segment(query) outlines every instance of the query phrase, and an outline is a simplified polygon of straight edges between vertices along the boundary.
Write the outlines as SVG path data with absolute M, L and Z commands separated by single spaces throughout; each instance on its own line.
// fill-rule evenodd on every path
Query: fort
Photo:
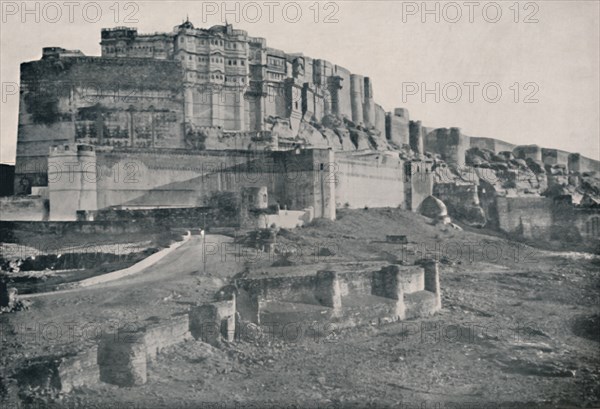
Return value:
M 0 407 L 204 407 L 462 407 L 467 406 L 546 407 L 600 407 L 597 364 L 598 324 L 597 268 L 600 260 L 600 160 L 570 151 L 570 139 L 589 142 L 585 119 L 568 134 L 539 135 L 530 141 L 525 131 L 507 136 L 507 141 L 470 131 L 469 124 L 451 119 L 433 127 L 406 106 L 383 106 L 379 89 L 394 92 L 388 79 L 321 56 L 271 48 L 265 40 L 227 24 L 199 28 L 184 20 L 169 32 L 145 34 L 132 27 L 97 28 L 101 53 L 91 56 L 50 43 L 35 60 L 21 63 L 16 166 L 0 166 L 0 325 L 1 340 Z M 478 73 L 490 63 L 504 73 L 515 67 L 539 69 L 541 59 L 522 58 L 525 44 L 488 24 L 478 43 L 459 27 L 399 27 L 388 2 L 368 15 L 346 5 L 348 19 L 331 30 L 285 26 L 269 27 L 297 41 L 331 37 L 337 29 L 345 31 L 354 51 L 369 43 L 388 48 L 379 56 L 389 75 L 416 72 L 393 64 L 423 64 L 422 44 L 440 61 L 467 43 L 456 69 Z M 518 32 L 519 38 L 548 39 L 537 54 L 572 63 L 544 78 L 543 84 L 561 83 L 559 100 L 578 108 L 590 105 L 589 98 L 575 106 L 569 74 L 580 73 L 593 42 L 572 40 L 587 37 L 593 12 L 561 8 L 544 14 L 544 22 Z M 529 118 L 555 118 L 557 125 L 574 123 L 570 110 L 539 103 Z M 196 14 L 212 2 L 194 5 L 144 5 L 144 17 L 179 13 L 182 7 Z M 573 54 L 552 34 L 556 22 L 570 29 L 569 45 L 585 46 Z M 487 62 L 478 49 L 496 35 L 499 53 Z M 516 117 L 504 116 L 487 122 L 514 129 Z M 526 17 L 531 10 L 514 4 L 503 14 Z M 47 27 L 15 27 L 14 34 Z M 408 40 L 390 49 L 388 38 Z M 31 18 L 33 5 L 20 6 Z M 543 136 L 557 145 L 543 145 Z
M 573 207 L 597 205 L 600 162 L 574 153 L 530 145 L 518 146 L 491 138 L 465 135 L 459 127 L 433 129 L 411 118 L 407 109 L 398 107 L 387 113 L 375 100 L 373 79 L 331 62 L 268 47 L 265 38 L 253 37 L 229 24 L 197 29 L 188 19 L 168 33 L 140 34 L 135 28 L 121 27 L 101 30 L 101 56 L 85 56 L 79 51 L 53 47 L 43 48 L 42 59 L 21 64 L 20 109 L 13 197 L 0 199 L 4 220 L 76 221 L 80 211 L 91 215 L 104 209 L 177 209 L 207 206 L 214 193 L 265 188 L 266 206 L 300 213 L 287 216 L 287 223 L 315 218 L 335 219 L 336 208 L 395 207 L 416 211 L 430 194 L 447 202 L 450 215 L 476 226 L 490 225 L 505 231 L 521 231 L 498 215 L 499 209 L 510 213 L 516 207 L 505 204 L 524 196 L 552 201 L 554 197 L 571 194 Z M 277 211 L 255 223 L 286 219 Z M 551 225 L 560 217 L 545 217 Z

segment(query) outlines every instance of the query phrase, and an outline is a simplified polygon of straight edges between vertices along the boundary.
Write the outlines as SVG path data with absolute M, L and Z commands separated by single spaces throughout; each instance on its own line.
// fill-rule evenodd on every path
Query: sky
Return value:
M 226 21 L 254 36 L 266 38 L 269 46 L 289 52 L 301 52 L 310 57 L 325 59 L 371 79 L 374 85 L 374 99 L 388 112 L 397 107 L 409 108 L 410 118 L 430 127 L 460 127 L 466 135 L 501 139 L 514 144 L 534 144 L 583 154 L 594 159 L 600 158 L 600 1 L 577 1 L 416 2 L 408 1 L 260 1 L 252 2 L 172 1 L 127 1 L 61 2 L 29 2 L 1 1 L 2 21 L 0 32 L 0 77 L 2 84 L 2 100 L 0 116 L 0 163 L 14 163 L 18 120 L 18 101 L 19 65 L 23 62 L 40 59 L 42 47 L 55 46 L 80 50 L 87 55 L 100 55 L 100 28 L 120 26 L 136 27 L 142 33 L 170 31 L 187 17 L 197 27 L 209 27 Z

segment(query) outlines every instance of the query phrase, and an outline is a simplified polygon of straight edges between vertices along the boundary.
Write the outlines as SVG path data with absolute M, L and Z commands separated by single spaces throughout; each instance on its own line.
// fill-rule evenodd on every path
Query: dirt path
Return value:
M 513 257 L 507 250 L 505 257 L 464 258 L 441 264 L 442 312 L 431 318 L 386 325 L 334 331 L 330 340 L 303 335 L 307 325 L 300 322 L 301 336 L 284 339 L 263 338 L 259 340 L 242 339 L 218 350 L 200 342 L 188 342 L 166 349 L 149 367 L 148 384 L 135 388 L 120 388 L 102 383 L 73 393 L 58 404 L 68 407 L 108 407 L 116 402 L 128 407 L 153 408 L 176 407 L 290 407 L 337 407 L 454 408 L 538 408 L 597 407 L 600 402 L 600 311 L 598 258 L 585 254 L 525 250 L 526 259 Z M 63 336 L 51 342 L 44 336 L 7 337 L 2 354 L 14 361 L 25 356 L 40 355 L 89 341 L 95 330 L 108 331 L 114 323 L 138 325 L 153 316 L 164 317 L 187 310 L 192 303 L 207 301 L 235 274 L 245 269 L 245 260 L 233 257 L 230 237 L 208 236 L 207 272 L 203 272 L 202 243 L 196 235 L 190 241 L 141 274 L 64 295 L 36 299 L 31 310 L 9 315 L 10 327 L 43 325 L 53 321 L 64 329 Z M 330 260 L 386 262 L 404 254 L 401 248 L 380 242 L 386 233 L 408 234 L 410 240 L 422 244 L 476 242 L 508 249 L 506 239 L 470 232 L 445 232 L 423 223 L 416 215 L 394 211 L 356 211 L 327 226 L 296 229 L 284 238 L 311 252 L 317 243 L 335 239 L 338 252 Z M 279 271 L 264 260 L 252 265 L 254 276 L 272 275 Z M 306 263 L 305 257 L 289 269 L 309 274 L 318 266 Z M 74 336 L 68 336 L 66 323 L 76 321 Z M 420 257 L 419 252 L 405 252 L 409 260 Z

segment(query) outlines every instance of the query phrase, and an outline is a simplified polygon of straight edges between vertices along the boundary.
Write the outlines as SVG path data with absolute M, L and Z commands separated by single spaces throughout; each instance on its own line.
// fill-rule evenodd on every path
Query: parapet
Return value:
M 519 159 L 525 159 L 530 158 L 542 162 L 542 153 L 541 148 L 537 145 L 521 145 L 514 148 L 513 151 L 514 156 Z
M 137 29 L 130 27 L 118 26 L 120 27 L 109 28 L 105 28 L 101 29 L 101 39 L 121 39 L 119 38 L 132 39 L 137 36 Z
M 394 116 L 401 117 L 407 121 L 409 121 L 409 112 L 407 108 L 395 108 L 394 111 Z
M 42 59 L 56 58 L 67 57 L 85 57 L 85 54 L 78 50 L 70 50 L 59 47 L 44 47 L 42 50 Z

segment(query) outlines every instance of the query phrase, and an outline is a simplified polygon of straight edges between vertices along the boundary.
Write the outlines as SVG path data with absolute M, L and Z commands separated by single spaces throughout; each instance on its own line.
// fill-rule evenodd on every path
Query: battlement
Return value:
M 109 39 L 128 39 L 132 40 L 136 38 L 138 34 L 136 28 L 127 27 L 119 26 L 120 27 L 109 28 L 105 28 L 101 29 L 101 36 L 102 40 Z
M 71 50 L 66 49 L 59 47 L 44 47 L 42 50 L 42 59 L 64 58 L 65 57 L 86 57 L 79 49 Z

